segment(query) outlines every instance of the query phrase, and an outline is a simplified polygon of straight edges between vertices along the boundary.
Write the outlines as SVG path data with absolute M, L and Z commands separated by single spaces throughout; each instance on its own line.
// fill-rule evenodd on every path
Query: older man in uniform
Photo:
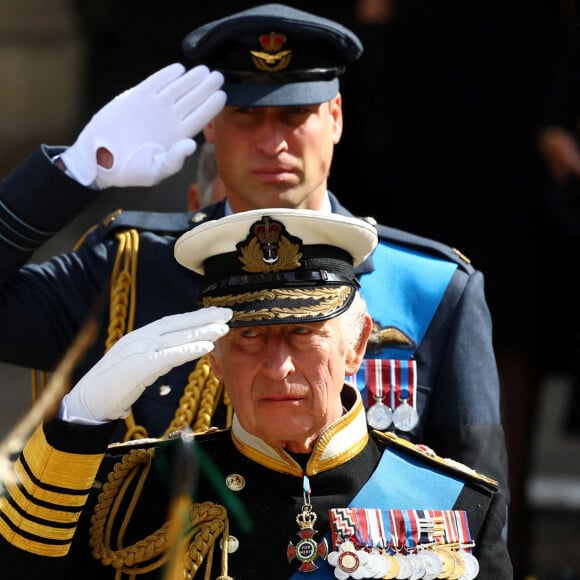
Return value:
M 313 211 L 272 208 L 238 213 L 202 225 L 178 239 L 174 250 L 179 263 L 204 277 L 199 310 L 163 318 L 124 336 L 63 399 L 59 418 L 40 426 L 16 462 L 0 511 L 0 560 L 10 576 L 71 578 L 156 577 L 161 568 L 167 578 L 199 577 L 252 579 L 277 578 L 438 578 L 508 580 L 512 571 L 502 531 L 505 515 L 505 498 L 491 479 L 402 440 L 368 428 L 360 392 L 343 378 L 356 374 L 373 327 L 354 272 L 378 243 L 375 228 L 362 220 Z M 214 374 L 223 381 L 234 410 L 232 428 L 194 436 L 193 450 L 200 471 L 195 482 L 175 468 L 187 458 L 172 455 L 180 441 L 137 441 L 130 445 L 112 446 L 99 476 L 93 481 L 111 435 L 111 424 L 125 417 L 134 401 L 168 368 L 209 353 Z M 170 512 L 176 521 L 164 524 Z M 183 541 L 183 549 L 171 549 Z

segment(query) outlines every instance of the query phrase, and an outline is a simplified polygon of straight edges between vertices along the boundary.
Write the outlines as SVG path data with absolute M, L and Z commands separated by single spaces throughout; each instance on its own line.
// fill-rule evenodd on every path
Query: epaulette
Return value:
M 77 243 L 75 247 L 81 246 L 89 235 L 94 236 L 98 239 L 104 239 L 117 232 L 125 230 L 149 231 L 161 234 L 172 234 L 177 236 L 210 219 L 214 219 L 220 215 L 219 208 L 219 202 L 198 211 L 180 212 L 162 212 L 142 211 L 118 209 L 110 213 L 99 222 L 86 230 Z
M 229 435 L 231 428 L 225 428 L 223 429 L 212 427 L 204 432 L 194 433 L 187 431 L 176 431 L 162 438 L 147 438 L 118 442 L 113 442 L 108 445 L 108 452 L 114 455 L 121 455 L 134 449 L 155 447 L 159 447 L 180 439 L 186 442 L 192 442 L 202 444 L 209 441 L 220 439 Z
M 459 477 L 461 479 L 471 479 L 495 490 L 499 488 L 498 482 L 453 459 L 440 457 L 432 449 L 425 445 L 421 444 L 415 444 L 392 433 L 373 430 L 371 433 L 373 437 L 385 445 L 402 453 L 411 456 L 420 461 L 431 465 L 453 476 Z
M 474 272 L 474 268 L 469 258 L 459 250 L 443 243 L 432 239 L 394 228 L 377 223 L 375 219 L 371 217 L 363 217 L 364 220 L 376 226 L 379 240 L 403 246 L 417 252 L 425 253 L 433 256 L 452 261 L 468 273 Z
M 184 232 L 191 229 L 192 225 L 200 223 L 208 219 L 208 214 L 202 211 L 182 212 L 171 212 L 127 211 L 118 209 L 105 217 L 98 226 L 112 232 L 122 229 L 134 228 L 140 230 L 154 231 L 160 233 L 177 233 Z

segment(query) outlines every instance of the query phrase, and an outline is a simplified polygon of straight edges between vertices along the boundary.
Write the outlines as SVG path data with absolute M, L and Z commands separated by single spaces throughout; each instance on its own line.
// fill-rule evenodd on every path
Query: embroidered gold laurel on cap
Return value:
M 349 308 L 359 287 L 355 268 L 365 260 L 376 246 L 378 238 L 375 226 L 357 218 L 306 210 L 279 208 L 270 208 L 236 213 L 202 223 L 184 234 L 176 241 L 175 256 L 179 263 L 204 277 L 202 290 L 197 298 L 199 304 L 205 307 L 215 306 L 232 308 L 233 314 L 229 323 L 231 327 L 320 322 L 336 317 Z
M 263 51 L 249 51 L 252 55 L 252 59 L 257 69 L 267 72 L 277 72 L 286 69 L 290 63 L 292 56 L 292 51 L 288 49 L 286 50 L 281 50 L 286 42 L 286 36 L 283 34 L 272 31 L 272 32 L 260 35 L 258 39 Z
M 268 216 L 263 216 L 261 220 L 257 222 L 251 227 L 249 236 L 244 243 L 237 244 L 239 259 L 243 265 L 243 270 L 254 273 L 285 271 L 294 270 L 300 267 L 302 255 L 300 248 L 300 239 L 293 237 L 293 242 L 281 222 L 272 219 Z

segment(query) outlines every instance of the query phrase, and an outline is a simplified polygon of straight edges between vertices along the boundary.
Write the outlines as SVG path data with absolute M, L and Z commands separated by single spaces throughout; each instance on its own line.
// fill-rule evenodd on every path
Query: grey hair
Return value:
M 353 301 L 349 307 L 340 317 L 343 324 L 343 328 L 349 336 L 351 340 L 351 346 L 356 346 L 360 340 L 365 324 L 365 320 L 368 313 L 366 302 L 358 290 L 356 291 Z
M 196 179 L 199 189 L 200 207 L 204 207 L 212 202 L 212 189 L 214 180 L 218 176 L 218 172 L 214 149 L 214 145 L 204 141 L 198 152 L 199 156 L 197 164 L 196 175 Z

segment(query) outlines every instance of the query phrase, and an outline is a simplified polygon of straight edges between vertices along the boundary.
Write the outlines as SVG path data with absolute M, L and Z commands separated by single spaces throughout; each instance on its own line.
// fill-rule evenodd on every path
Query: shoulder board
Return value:
M 364 220 L 375 225 L 377 229 L 379 240 L 403 246 L 411 250 L 449 260 L 455 263 L 467 272 L 472 272 L 474 269 L 468 257 L 459 250 L 438 241 L 401 230 L 379 224 L 371 217 L 365 217 Z
M 191 212 L 158 212 L 136 211 L 126 211 L 119 209 L 105 217 L 101 223 L 102 227 L 109 231 L 117 231 L 123 229 L 134 228 L 140 230 L 154 231 L 161 233 L 179 233 L 187 231 L 195 224 L 201 223 L 212 218 L 209 214 L 201 211 Z
M 187 442 L 192 441 L 198 443 L 202 443 L 221 439 L 230 434 L 230 428 L 225 429 L 211 428 L 206 431 L 193 434 L 189 432 L 176 431 L 163 438 L 146 438 L 120 442 L 115 442 L 108 445 L 108 452 L 115 455 L 121 455 L 129 452 L 133 449 L 143 448 L 160 447 L 166 444 L 182 439 Z
M 189 230 L 193 227 L 210 219 L 215 219 L 223 215 L 223 204 L 217 203 L 207 207 L 202 211 L 174 212 L 128 211 L 118 209 L 108 215 L 98 223 L 88 229 L 82 237 L 77 246 L 91 233 L 102 239 L 120 230 L 137 229 L 135 230 L 155 232 L 159 234 L 170 234 L 179 235 Z
M 370 432 L 374 438 L 383 444 L 404 454 L 410 455 L 421 462 L 434 466 L 447 473 L 461 479 L 471 479 L 497 490 L 499 486 L 498 482 L 484 475 L 453 459 L 440 457 L 431 449 L 425 445 L 412 443 L 390 432 L 383 432 L 374 430 Z

